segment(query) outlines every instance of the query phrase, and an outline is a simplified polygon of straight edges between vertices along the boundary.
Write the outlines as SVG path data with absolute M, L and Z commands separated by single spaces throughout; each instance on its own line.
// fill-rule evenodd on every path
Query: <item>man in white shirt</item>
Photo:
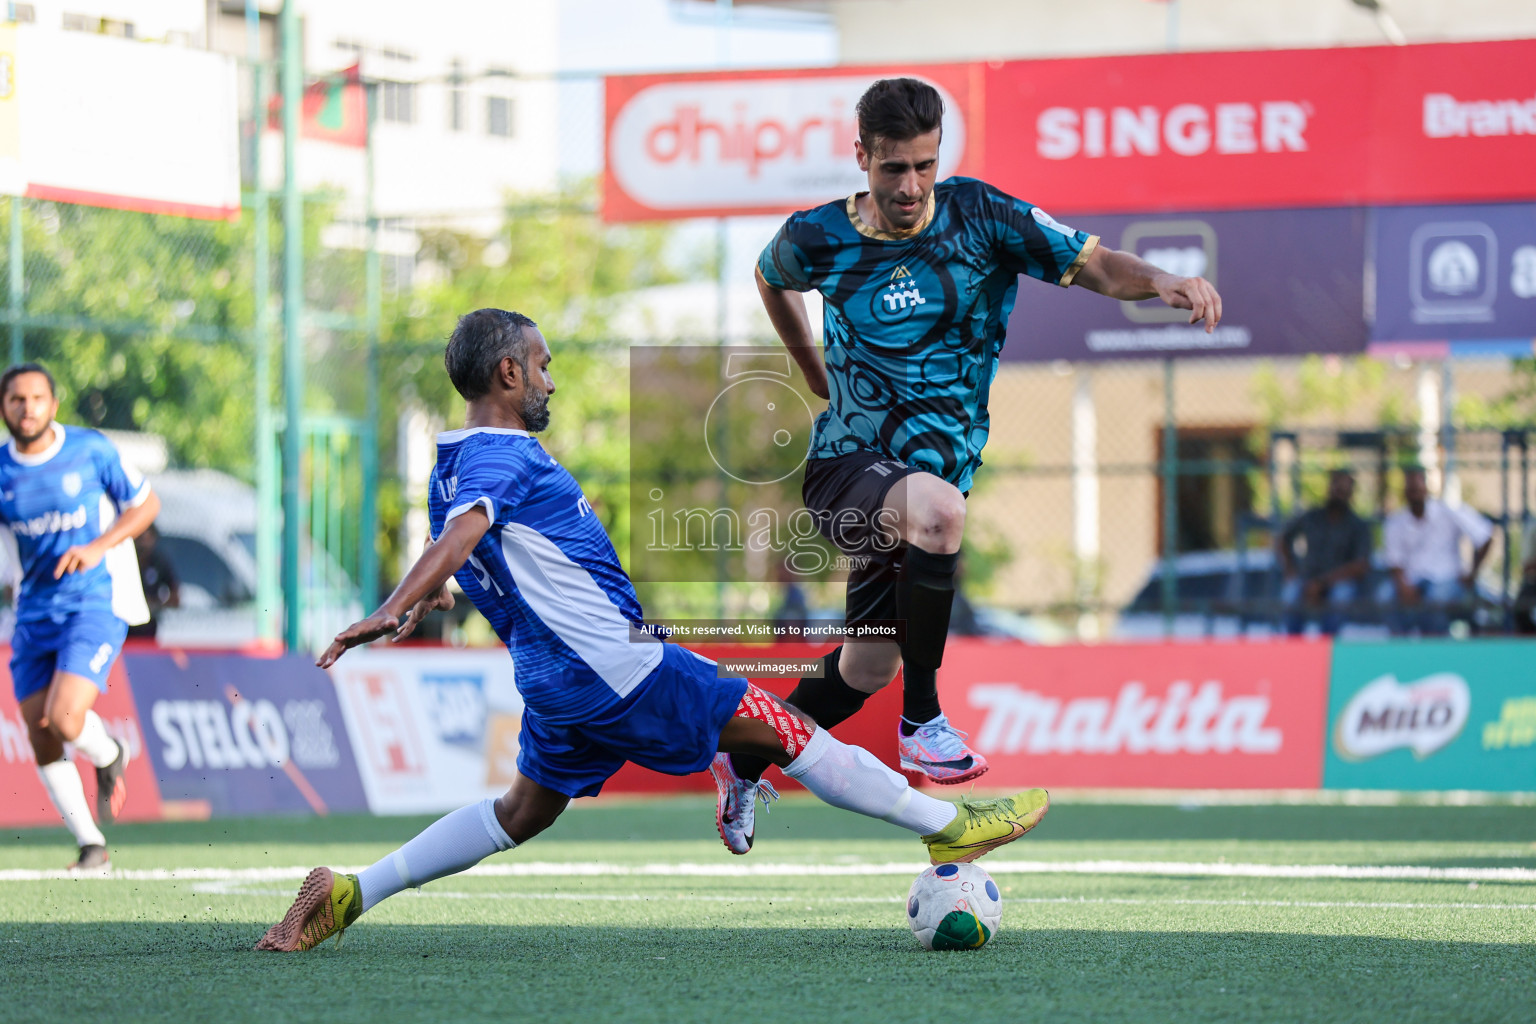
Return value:
M 1407 507 L 1388 515 L 1383 528 L 1383 550 L 1391 579 L 1383 586 L 1382 601 L 1393 608 L 1388 618 L 1394 635 L 1418 630 L 1423 636 L 1447 633 L 1450 608 L 1470 598 L 1474 578 L 1491 545 L 1492 525 L 1479 512 L 1463 506 L 1451 506 L 1429 496 L 1424 469 L 1412 466 L 1404 470 L 1404 497 Z M 1474 548 L 1470 569 L 1464 570 L 1460 542 L 1465 536 Z

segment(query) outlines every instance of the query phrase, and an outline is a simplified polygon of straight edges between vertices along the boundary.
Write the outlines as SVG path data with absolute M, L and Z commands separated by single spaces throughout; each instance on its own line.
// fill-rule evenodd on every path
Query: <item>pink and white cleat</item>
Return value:
M 906 771 L 922 773 L 933 782 L 941 784 L 956 784 L 971 780 L 985 773 L 990 766 L 982 755 L 970 748 L 964 739 L 966 734 L 950 725 L 946 716 L 942 715 L 922 725 L 910 736 L 898 734 L 901 768 Z
M 724 843 L 733 854 L 744 855 L 750 851 L 754 842 L 756 800 L 762 800 L 766 814 L 769 802 L 780 798 L 776 790 L 769 782 L 745 780 L 736 773 L 729 754 L 718 753 L 711 764 L 710 771 L 717 785 L 717 828 Z

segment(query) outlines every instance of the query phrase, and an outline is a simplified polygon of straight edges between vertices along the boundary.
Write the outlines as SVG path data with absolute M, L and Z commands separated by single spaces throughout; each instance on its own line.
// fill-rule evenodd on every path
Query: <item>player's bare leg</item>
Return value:
M 80 849 L 77 860 L 69 867 L 80 870 L 106 868 L 109 860 L 104 837 L 91 815 L 76 764 L 64 757 L 64 743 L 71 743 L 97 768 L 97 815 L 103 824 L 112 820 L 121 808 L 127 794 L 124 772 L 128 761 L 127 748 L 107 734 L 101 720 L 91 708 L 100 693 L 90 679 L 71 673 L 57 672 L 47 689 L 30 696 L 20 704 L 43 785 Z
M 1045 790 L 1032 790 L 999 800 L 962 801 L 958 807 L 914 790 L 906 779 L 860 747 L 844 744 L 781 700 L 750 684 L 736 715 L 722 731 L 712 771 L 721 790 L 721 810 L 748 818 L 756 784 L 733 778 L 731 753 L 765 757 L 828 804 L 905 827 L 922 837 L 934 862 L 971 860 L 1023 835 L 1042 820 L 1050 804 Z M 742 850 L 732 844 L 732 831 L 722 824 L 721 835 L 732 852 L 743 853 L 752 845 L 750 828 Z
M 295 952 L 311 949 L 332 935 L 341 935 L 363 912 L 402 890 L 466 870 L 492 854 L 525 843 L 551 825 L 568 804 L 570 798 L 518 774 L 506 794 L 463 807 L 438 820 L 400 848 L 356 875 L 338 874 L 326 867 L 316 868 L 306 877 L 292 906 L 282 920 L 268 930 L 255 947 L 258 951 Z

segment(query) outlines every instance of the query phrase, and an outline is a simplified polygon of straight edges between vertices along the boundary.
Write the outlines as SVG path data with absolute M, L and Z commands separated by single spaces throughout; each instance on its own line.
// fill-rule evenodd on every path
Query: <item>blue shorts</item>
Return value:
M 745 678 L 716 679 L 716 664 L 676 645 L 665 644 L 662 662 L 625 700 L 593 720 L 567 725 L 550 724 L 540 719 L 533 710 L 524 711 L 518 759 L 518 772 L 541 785 L 572 798 L 597 795 L 606 781 L 627 761 L 670 775 L 689 775 L 707 768 L 717 751 L 720 733 L 733 716 L 749 684 Z
M 17 623 L 13 634 L 10 666 L 15 698 L 18 703 L 49 686 L 56 672 L 65 672 L 89 678 L 103 694 L 107 691 L 107 677 L 127 635 L 128 625 L 109 611 L 91 610 L 70 614 L 61 622 L 45 619 Z

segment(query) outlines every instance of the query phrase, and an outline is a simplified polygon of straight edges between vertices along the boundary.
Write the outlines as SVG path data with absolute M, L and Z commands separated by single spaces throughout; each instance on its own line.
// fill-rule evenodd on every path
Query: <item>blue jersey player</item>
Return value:
M 44 788 L 80 847 L 74 870 L 105 868 L 110 862 L 104 836 L 90 814 L 78 769 L 64 754 L 64 743 L 70 743 L 97 768 L 96 817 L 110 823 L 126 800 L 127 747 L 108 735 L 92 704 L 107 688 L 107 676 L 131 625 L 148 619 L 131 541 L 154 521 L 160 503 L 140 474 L 125 466 L 114 446 L 98 431 L 56 423 L 58 404 L 53 377 L 38 363 L 16 364 L 0 376 L 0 403 L 11 440 L 0 452 L 0 538 L 16 590 L 16 620 L 10 665 L 15 695 L 25 720 Z
M 507 793 L 454 811 L 372 866 L 353 876 L 318 867 L 309 874 L 288 914 L 259 940 L 257 949 L 289 952 L 309 949 L 393 893 L 468 868 L 490 854 L 526 843 L 550 825 L 574 797 L 594 795 L 627 760 L 676 776 L 700 771 L 736 751 L 769 759 L 830 804 L 901 825 L 922 837 L 934 862 L 971 860 L 1024 834 L 1045 815 L 1049 801 L 1043 789 L 957 806 L 928 797 L 861 748 L 846 746 L 743 678 L 719 678 L 715 663 L 635 629 L 644 619 L 635 591 L 579 484 L 532 436 L 549 422 L 550 350 L 532 321 L 517 313 L 484 308 L 461 318 L 444 357 L 454 386 L 467 399 L 466 426 L 441 435 L 429 506 L 433 542 L 378 611 L 340 634 L 318 662 L 328 668 L 350 647 L 390 635 L 402 640 L 431 609 L 453 605 L 444 584 L 451 574 L 505 642 L 516 664 L 516 683 L 525 703 L 516 778 Z M 723 837 L 733 824 L 716 819 Z
M 904 704 L 898 739 L 903 767 L 941 783 L 962 783 L 987 771 L 986 762 L 944 718 L 935 689 L 950 617 L 968 493 L 989 430 L 988 399 L 1021 275 L 1056 286 L 1078 285 L 1120 300 L 1159 298 L 1212 329 L 1221 317 L 1220 298 L 1208 281 L 1165 273 L 1132 254 L 1110 250 L 1090 234 L 1063 226 L 1040 209 L 977 180 L 955 177 L 935 185 L 944 104 L 935 88 L 912 78 L 876 81 L 856 105 L 859 133 L 853 152 L 868 177 L 868 191 L 790 216 L 757 262 L 757 285 L 771 321 L 815 393 L 831 403 L 815 423 L 802 497 L 833 544 L 858 558 L 847 584 L 846 622 L 905 621 L 902 642 L 852 642 L 826 655 L 823 674 L 803 679 L 788 699 L 824 727 L 841 723 L 904 668 Z M 766 764 L 737 756 L 734 778 L 721 778 L 721 799 L 752 815 L 751 795 Z M 814 289 L 824 297 L 824 351 L 817 354 L 802 293 Z

